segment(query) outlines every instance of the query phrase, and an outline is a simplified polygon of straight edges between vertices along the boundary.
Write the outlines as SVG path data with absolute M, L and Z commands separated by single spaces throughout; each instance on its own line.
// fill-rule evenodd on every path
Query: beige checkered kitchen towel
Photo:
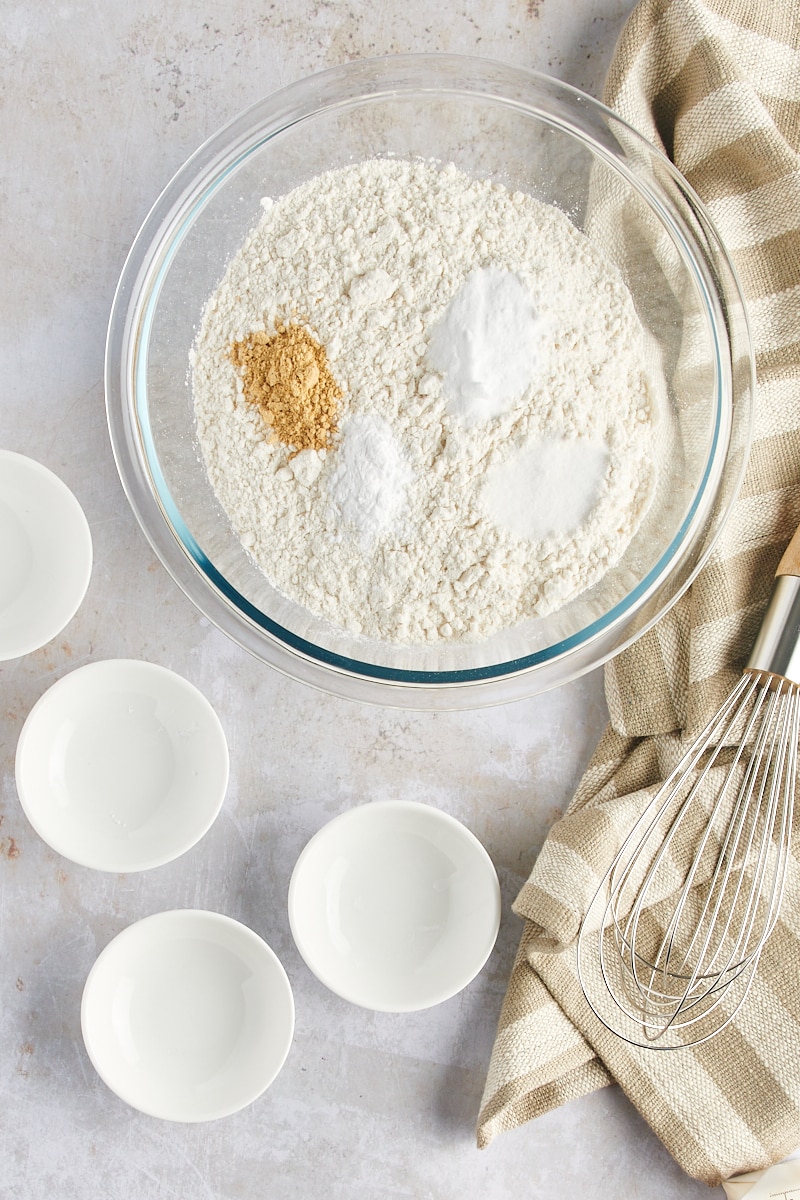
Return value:
M 608 862 L 615 818 L 628 828 L 632 810 L 651 792 L 682 735 L 713 711 L 747 657 L 770 590 L 773 571 L 800 517 L 800 3 L 796 0 L 642 0 L 625 27 L 610 70 L 605 102 L 668 154 L 705 202 L 736 266 L 748 303 L 757 358 L 755 438 L 742 491 L 713 556 L 689 592 L 665 619 L 605 669 L 611 720 L 566 815 L 554 827 L 514 907 L 526 924 L 503 1006 L 479 1119 L 478 1144 L 613 1080 L 618 1082 L 686 1172 L 713 1185 L 739 1172 L 764 1169 L 800 1145 L 800 861 L 794 860 L 779 924 L 768 944 L 746 1007 L 719 1036 L 697 1048 L 666 1052 L 634 1049 L 605 1030 L 590 1012 L 576 980 L 574 943 L 582 912 Z

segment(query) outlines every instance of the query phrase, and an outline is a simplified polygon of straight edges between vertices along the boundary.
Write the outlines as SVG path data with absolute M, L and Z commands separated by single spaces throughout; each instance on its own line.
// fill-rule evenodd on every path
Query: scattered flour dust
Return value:
M 656 406 L 644 365 L 643 333 L 620 275 L 559 210 L 491 181 L 474 181 L 451 165 L 378 158 L 320 175 L 275 201 L 264 199 L 263 214 L 207 303 L 191 358 L 197 430 L 209 479 L 236 533 L 274 587 L 313 613 L 357 633 L 394 643 L 483 638 L 504 627 L 553 611 L 595 583 L 623 554 L 649 503 L 655 479 L 651 450 Z M 273 441 L 257 409 L 246 402 L 229 347 L 258 331 L 271 335 L 292 323 L 303 325 L 324 348 L 331 372 L 341 390 L 338 431 L 331 449 L 296 452 Z

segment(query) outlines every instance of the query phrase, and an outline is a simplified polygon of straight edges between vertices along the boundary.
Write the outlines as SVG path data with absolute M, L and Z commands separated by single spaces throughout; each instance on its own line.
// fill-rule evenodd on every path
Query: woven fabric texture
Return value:
M 762 1169 L 800 1146 L 800 839 L 796 837 L 781 918 L 767 946 L 746 1006 L 719 1036 L 695 1048 L 666 1052 L 635 1049 L 606 1030 L 587 1007 L 575 973 L 575 939 L 586 906 L 615 850 L 691 733 L 711 715 L 745 663 L 769 596 L 774 570 L 800 519 L 800 8 L 793 0 L 642 0 L 623 29 L 607 81 L 604 101 L 671 159 L 706 205 L 740 277 L 752 328 L 757 380 L 753 442 L 742 489 L 712 555 L 690 589 L 659 623 L 604 669 L 610 722 L 565 816 L 554 826 L 513 908 L 525 925 L 502 1010 L 478 1123 L 478 1144 L 485 1147 L 498 1134 L 609 1082 L 617 1081 L 685 1171 L 713 1186 L 739 1172 Z

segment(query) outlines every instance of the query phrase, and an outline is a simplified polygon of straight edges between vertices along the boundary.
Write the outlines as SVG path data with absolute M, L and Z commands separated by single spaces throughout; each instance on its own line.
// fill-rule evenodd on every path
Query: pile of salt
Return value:
M 339 511 L 342 522 L 356 532 L 363 546 L 368 549 L 379 535 L 387 531 L 400 515 L 405 504 L 407 487 L 411 479 L 411 470 L 400 452 L 390 426 L 383 418 L 373 414 L 353 415 L 343 427 L 338 463 L 330 484 L 330 496 Z

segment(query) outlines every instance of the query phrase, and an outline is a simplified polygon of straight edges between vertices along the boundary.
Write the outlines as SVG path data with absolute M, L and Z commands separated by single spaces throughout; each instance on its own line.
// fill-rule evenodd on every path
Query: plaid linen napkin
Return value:
M 611 719 L 565 816 L 554 826 L 513 908 L 526 921 L 499 1022 L 478 1124 L 478 1145 L 485 1148 L 497 1134 L 616 1080 L 686 1172 L 714 1186 L 741 1172 L 760 1172 L 800 1147 L 800 833 L 796 835 L 781 918 L 767 946 L 747 1002 L 734 1022 L 703 1046 L 665 1052 L 634 1048 L 605 1029 L 587 1006 L 576 976 L 575 942 L 580 920 L 620 839 L 652 793 L 682 742 L 711 716 L 745 664 L 769 596 L 774 570 L 800 519 L 800 6 L 796 0 L 641 0 L 622 32 L 607 83 L 604 101 L 668 155 L 705 202 L 736 268 L 747 300 L 756 354 L 757 385 L 754 439 L 743 488 L 712 556 L 692 587 L 667 616 L 604 670 Z M 729 1184 L 731 1196 L 743 1196 L 757 1175 Z

